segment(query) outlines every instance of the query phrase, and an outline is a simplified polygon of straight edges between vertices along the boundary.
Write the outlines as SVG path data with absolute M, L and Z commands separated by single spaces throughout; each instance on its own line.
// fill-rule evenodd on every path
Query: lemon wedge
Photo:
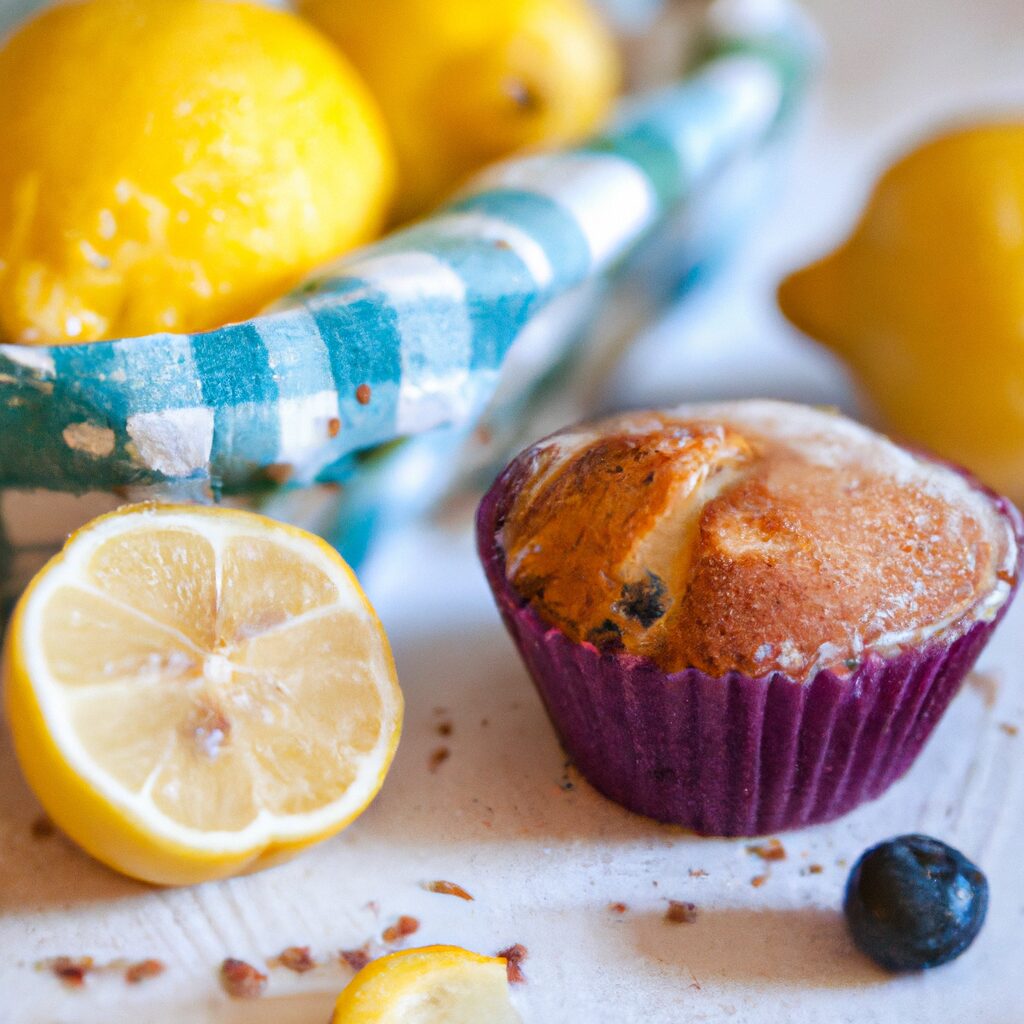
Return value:
M 15 609 L 3 658 L 7 715 L 18 759 L 32 789 L 56 824 L 97 859 L 130 876 L 160 884 L 188 884 L 268 866 L 341 829 L 369 804 L 382 784 L 398 743 L 403 704 L 386 635 L 352 571 L 332 548 L 310 534 L 251 513 L 213 508 L 139 505 L 99 518 L 79 531 L 33 581 Z
M 358 973 L 341 994 L 336 1004 L 332 1024 L 487 1024 L 519 1024 L 521 1019 L 510 1004 L 505 959 L 483 956 L 455 946 L 437 945 L 399 951 L 372 962 Z

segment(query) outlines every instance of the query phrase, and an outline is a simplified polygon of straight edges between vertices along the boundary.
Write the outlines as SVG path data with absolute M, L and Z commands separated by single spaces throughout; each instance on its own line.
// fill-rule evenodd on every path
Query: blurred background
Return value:
M 591 399 L 598 410 L 711 398 L 768 396 L 835 405 L 865 420 L 878 422 L 870 401 L 855 387 L 844 363 L 789 325 L 778 312 L 774 292 L 784 275 L 834 248 L 848 234 L 880 173 L 895 159 L 925 137 L 953 124 L 1020 110 L 1024 99 L 1024 9 L 1019 0 L 930 0 L 859 0 L 807 0 L 801 5 L 821 33 L 821 68 L 792 137 L 785 165 L 755 227 L 714 276 L 639 331 L 634 344 Z M 626 37 L 658 39 L 656 50 L 669 65 L 686 48 L 686 20 L 696 24 L 709 4 L 685 0 L 596 0 Z M 38 5 L 34 0 L 0 0 L 0 31 Z M 36 517 L 13 511 L 9 520 L 25 522 Z M 632 78 L 642 82 L 646 71 L 642 61 Z M 666 21 L 666 8 L 685 17 Z M 570 405 L 565 418 L 576 418 L 576 408 Z
M 834 404 L 863 418 L 872 418 L 870 404 L 854 391 L 850 377 L 841 362 L 796 332 L 778 313 L 774 293 L 781 276 L 830 250 L 847 236 L 878 177 L 892 161 L 932 133 L 960 122 L 1024 110 L 1024 5 L 1014 0 L 902 0 L 898 4 L 883 0 L 807 0 L 802 5 L 819 27 L 825 46 L 824 61 L 776 203 L 738 257 L 703 298 L 680 306 L 650 331 L 623 364 L 608 400 L 614 404 L 653 404 L 703 397 L 746 397 L 760 395 Z M 657 374 L 644 374 L 643 367 L 655 359 Z

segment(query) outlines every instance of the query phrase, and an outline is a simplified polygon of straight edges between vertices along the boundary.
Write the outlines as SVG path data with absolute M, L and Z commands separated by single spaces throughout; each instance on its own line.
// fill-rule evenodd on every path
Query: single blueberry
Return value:
M 932 837 L 910 834 L 887 840 L 866 851 L 853 867 L 846 888 L 844 911 L 854 940 L 859 949 L 890 971 L 910 971 L 936 967 L 956 958 L 973 942 L 984 922 L 988 904 L 988 883 L 983 873 L 959 851 Z

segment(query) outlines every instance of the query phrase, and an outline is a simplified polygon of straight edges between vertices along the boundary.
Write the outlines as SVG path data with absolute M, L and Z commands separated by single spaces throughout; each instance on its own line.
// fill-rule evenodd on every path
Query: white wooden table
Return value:
M 4 732 L 0 744 L 0 1022 L 260 1022 L 321 1024 L 351 972 L 333 954 L 359 946 L 404 913 L 421 920 L 415 943 L 452 942 L 490 953 L 519 941 L 530 950 L 516 999 L 527 1024 L 640 1021 L 816 1024 L 940 1024 L 971 1019 L 979 1024 L 1021 1024 L 1024 1010 L 1018 978 L 1024 894 L 1019 867 L 1024 841 L 1024 601 L 1017 606 L 911 774 L 882 799 L 835 824 L 782 837 L 788 858 L 766 865 L 738 841 L 705 840 L 635 817 L 607 802 L 569 772 L 536 697 L 497 620 L 466 534 L 421 530 L 395 538 L 368 569 L 365 581 L 392 636 L 409 711 L 394 770 L 376 804 L 346 832 L 289 864 L 261 875 L 184 890 L 157 891 L 113 875 L 58 836 L 33 836 L 39 809 L 21 781 Z M 894 147 L 930 123 L 958 112 L 1024 102 L 1024 5 L 1015 0 L 940 5 L 928 0 L 817 0 L 808 4 L 828 37 L 832 62 L 781 208 L 716 294 L 674 314 L 645 337 L 609 390 L 611 404 L 677 402 L 686 398 L 763 394 L 856 406 L 840 368 L 784 329 L 769 303 L 772 282 L 848 223 L 871 178 Z M 893 833 L 925 830 L 958 846 L 984 866 L 993 888 L 989 920 L 974 947 L 956 963 L 926 975 L 891 979 L 853 951 L 838 911 L 848 866 L 866 846 Z M 218 988 L 217 967 L 229 955 L 260 965 L 288 945 L 307 945 L 329 964 L 301 976 L 273 969 L 264 998 L 232 1003 Z M 109 960 L 157 957 L 168 965 L 163 976 L 130 988 L 116 972 L 91 977 L 83 990 L 70 990 L 33 964 L 60 954 Z M 663 920 L 668 899 L 691 901 L 699 908 L 696 922 L 674 925 Z M 424 881 L 453 880 L 475 895 L 472 903 L 424 891 Z M 451 755 L 432 772 L 431 755 L 443 745 Z

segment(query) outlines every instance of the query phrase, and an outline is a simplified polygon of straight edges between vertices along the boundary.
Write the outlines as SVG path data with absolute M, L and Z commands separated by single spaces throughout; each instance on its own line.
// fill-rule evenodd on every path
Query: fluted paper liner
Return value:
M 780 671 L 757 679 L 738 672 L 715 678 L 693 668 L 667 674 L 646 658 L 620 653 L 602 653 L 589 643 L 572 641 L 558 629 L 547 626 L 509 584 L 498 534 L 521 472 L 514 462 L 485 496 L 478 512 L 478 544 L 484 568 L 502 617 L 527 666 L 566 751 L 589 782 L 609 798 L 638 813 L 714 836 L 752 836 L 788 830 L 832 820 L 881 794 L 910 768 L 1012 600 L 1012 592 L 993 621 L 978 622 L 959 634 L 951 630 L 887 659 L 873 652 L 848 676 L 824 669 L 802 684 Z M 992 495 L 999 511 L 1011 521 L 1017 540 L 1019 578 L 1022 526 L 1020 515 L 1009 502 Z

